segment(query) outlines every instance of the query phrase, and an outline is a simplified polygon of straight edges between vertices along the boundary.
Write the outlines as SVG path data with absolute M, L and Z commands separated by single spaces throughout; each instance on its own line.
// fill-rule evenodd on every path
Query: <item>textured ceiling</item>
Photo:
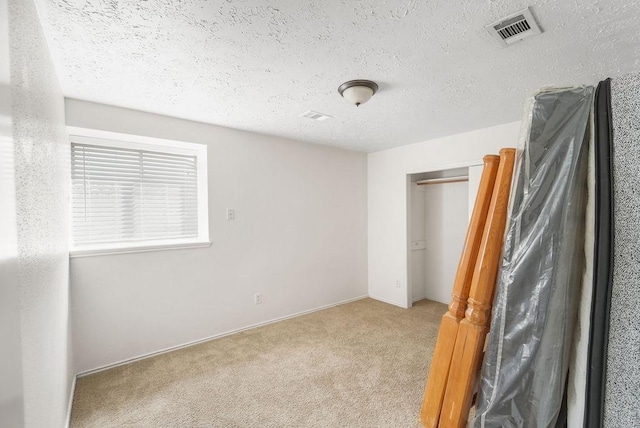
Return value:
M 317 143 L 370 152 L 521 119 L 524 98 L 541 85 L 595 83 L 602 78 L 640 69 L 640 3 L 636 0 L 601 1 L 413 0 L 283 0 L 279 1 L 237 0 L 37 0 L 63 91 L 66 96 Z M 530 5 L 545 33 L 503 49 L 485 30 L 484 25 Z M 376 80 L 381 88 L 366 105 L 356 108 L 340 97 L 336 89 L 344 81 L 357 78 Z M 311 109 L 334 117 L 321 123 L 298 116 Z

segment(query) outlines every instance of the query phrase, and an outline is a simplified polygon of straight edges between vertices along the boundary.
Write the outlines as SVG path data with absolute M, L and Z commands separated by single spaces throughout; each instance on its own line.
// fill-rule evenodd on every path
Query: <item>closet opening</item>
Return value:
M 465 240 L 468 224 L 475 199 L 483 166 L 472 166 L 409 174 L 408 179 L 408 245 L 409 249 L 407 280 L 409 305 L 424 299 L 449 304 L 456 272 Z

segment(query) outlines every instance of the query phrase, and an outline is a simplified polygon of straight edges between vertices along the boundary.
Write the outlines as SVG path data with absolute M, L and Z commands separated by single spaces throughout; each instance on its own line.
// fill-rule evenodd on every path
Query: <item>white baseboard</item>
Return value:
M 402 308 L 406 309 L 407 308 L 403 305 L 393 301 L 378 297 L 373 295 L 369 295 L 369 297 L 375 300 L 381 301 L 381 302 L 389 304 Z
M 78 376 L 74 375 L 72 381 L 70 393 L 68 400 L 67 412 L 65 428 L 69 428 L 71 419 L 71 414 L 73 401 L 75 392 L 77 377 Z
M 357 297 L 326 305 L 312 309 L 299 312 L 289 315 L 254 324 L 215 335 L 159 350 L 128 359 L 122 360 L 118 362 L 82 372 L 77 374 L 77 377 L 82 377 L 130 363 L 162 354 L 217 339 L 237 333 L 271 324 L 322 310 L 338 306 L 355 301 L 364 299 L 370 297 L 367 295 L 363 295 Z M 75 379 L 74 381 L 74 390 L 75 388 Z
M 450 301 L 451 300 L 445 301 L 443 301 L 439 299 L 427 296 L 426 296 L 423 298 L 431 301 L 440 303 L 444 304 L 449 305 Z

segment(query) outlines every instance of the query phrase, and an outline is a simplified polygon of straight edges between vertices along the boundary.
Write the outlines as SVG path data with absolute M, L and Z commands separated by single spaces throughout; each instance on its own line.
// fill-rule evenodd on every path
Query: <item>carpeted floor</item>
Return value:
M 73 405 L 71 427 L 404 427 L 416 427 L 424 387 L 441 317 L 447 309 L 445 305 L 424 300 L 407 310 L 370 299 L 365 299 L 150 358 L 78 379 Z

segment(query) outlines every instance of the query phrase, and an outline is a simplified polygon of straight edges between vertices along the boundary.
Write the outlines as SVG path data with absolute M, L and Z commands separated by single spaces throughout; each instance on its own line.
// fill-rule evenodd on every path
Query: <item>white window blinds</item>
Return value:
M 197 157 L 189 155 L 76 143 L 71 144 L 72 188 L 72 234 L 75 247 L 87 244 L 129 242 L 189 238 L 198 237 L 198 190 Z

